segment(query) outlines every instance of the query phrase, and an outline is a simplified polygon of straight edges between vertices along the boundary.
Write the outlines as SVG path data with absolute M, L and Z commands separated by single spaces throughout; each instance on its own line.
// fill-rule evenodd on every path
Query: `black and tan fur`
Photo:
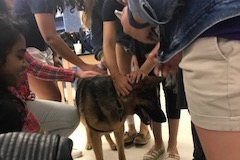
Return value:
M 101 136 L 106 133 L 114 132 L 114 135 L 116 140 L 119 160 L 126 160 L 124 149 L 124 142 L 123 138 L 124 132 L 124 122 L 127 116 L 131 114 L 137 113 L 140 117 L 143 122 L 150 123 L 146 117 L 150 117 L 153 121 L 162 122 L 166 120 L 164 114 L 160 108 L 159 99 L 159 83 L 164 79 L 160 77 L 152 77 L 148 76 L 136 84 L 133 84 L 133 90 L 130 95 L 126 96 L 127 97 L 118 96 L 115 90 L 112 80 L 110 76 L 99 76 L 97 77 L 89 78 L 80 80 L 78 83 L 76 95 L 76 103 L 80 113 L 81 121 L 84 124 L 91 139 L 94 152 L 95 152 L 96 160 L 103 160 L 103 154 Z

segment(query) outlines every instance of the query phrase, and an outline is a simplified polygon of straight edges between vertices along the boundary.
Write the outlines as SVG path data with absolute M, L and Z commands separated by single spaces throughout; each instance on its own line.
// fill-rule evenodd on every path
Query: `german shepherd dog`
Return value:
M 96 77 L 88 78 L 79 80 L 76 90 L 76 103 L 81 117 L 81 121 L 86 127 L 90 137 L 92 144 L 93 149 L 95 154 L 96 160 L 103 160 L 103 154 L 101 136 L 105 134 L 113 131 L 116 141 L 118 153 L 119 160 L 126 160 L 124 149 L 124 123 L 128 115 L 136 113 L 145 124 L 150 124 L 150 119 L 157 122 L 165 122 L 166 120 L 165 116 L 160 106 L 159 88 L 159 84 L 163 79 L 162 77 L 150 76 L 145 77 L 145 78 L 137 83 L 133 84 L 133 89 L 130 95 L 124 97 L 117 95 L 113 83 L 111 76 L 98 76 Z

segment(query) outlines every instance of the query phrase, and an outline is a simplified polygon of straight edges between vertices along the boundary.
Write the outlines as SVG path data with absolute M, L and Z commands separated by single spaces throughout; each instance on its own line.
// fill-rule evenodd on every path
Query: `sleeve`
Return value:
M 56 67 L 49 65 L 44 64 L 35 59 L 27 52 L 26 51 L 25 58 L 29 65 L 27 66 L 26 71 L 31 74 L 37 78 L 50 81 L 60 80 L 69 82 L 73 82 L 75 78 L 74 75 L 75 71 L 71 70 L 72 69 L 67 69 Z
M 20 104 L 13 102 L 15 101 L 5 100 L 1 100 L 0 103 L 0 133 L 14 132 L 21 131 L 23 127 L 23 122 L 22 124 L 23 119 L 21 114 L 18 110 L 18 105 Z
M 93 12 L 92 16 L 91 33 L 91 45 L 93 46 L 93 50 L 95 58 L 95 59 L 100 60 L 100 56 L 98 55 L 102 52 L 103 48 L 102 50 L 103 40 L 103 22 L 101 12 L 102 14 L 102 5 L 101 8 L 97 7 L 95 8 L 100 10 L 100 12 L 94 11 L 96 12 Z
M 30 8 L 32 13 L 34 14 L 35 13 L 55 13 L 57 8 L 57 5 L 55 1 L 53 0 L 27 0 L 27 2 Z
M 114 13 L 115 9 L 116 10 L 122 11 L 124 7 L 124 5 L 119 3 L 115 0 L 105 0 L 103 6 L 102 13 L 103 21 L 115 21 L 117 18 Z

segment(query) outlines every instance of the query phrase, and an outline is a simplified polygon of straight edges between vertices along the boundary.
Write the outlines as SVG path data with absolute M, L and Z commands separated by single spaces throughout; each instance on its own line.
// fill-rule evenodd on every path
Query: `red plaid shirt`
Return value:
M 25 58 L 29 65 L 27 67 L 25 71 L 22 75 L 18 85 L 17 84 L 17 88 L 11 87 L 9 87 L 9 90 L 16 96 L 22 100 L 25 105 L 25 107 L 27 115 L 25 119 L 25 121 L 23 129 L 24 131 L 33 132 L 40 132 L 42 131 L 40 125 L 40 124 L 33 114 L 30 112 L 26 106 L 26 101 L 31 100 L 33 100 L 33 97 L 35 97 L 31 91 L 29 85 L 27 75 L 27 73 L 31 74 L 40 79 L 49 80 L 49 81 L 60 80 L 64 81 L 73 82 L 74 80 L 74 75 L 75 71 L 69 69 L 65 69 L 52 66 L 48 65 L 46 65 L 33 58 L 28 52 L 26 52 L 25 57 Z

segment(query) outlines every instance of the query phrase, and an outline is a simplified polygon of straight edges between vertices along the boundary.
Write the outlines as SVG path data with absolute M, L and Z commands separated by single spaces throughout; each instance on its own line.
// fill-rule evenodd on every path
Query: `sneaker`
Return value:
M 124 137 L 124 143 L 127 144 L 132 143 L 134 140 L 137 134 L 135 133 L 125 132 Z
M 151 150 L 146 153 L 143 157 L 143 160 L 162 160 L 166 157 L 164 157 L 165 149 L 164 143 L 163 143 L 161 148 L 158 150 Z
M 73 159 L 78 158 L 83 156 L 83 154 L 81 150 L 75 149 L 73 147 L 71 154 Z
M 149 132 L 149 130 L 145 136 L 143 133 L 138 133 L 134 140 L 134 143 L 138 145 L 144 145 L 148 143 L 151 137 Z

